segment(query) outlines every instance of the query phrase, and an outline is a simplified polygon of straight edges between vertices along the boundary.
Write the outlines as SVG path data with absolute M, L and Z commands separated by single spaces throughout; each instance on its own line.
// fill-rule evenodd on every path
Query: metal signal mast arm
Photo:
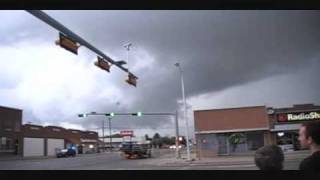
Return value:
M 86 41 L 79 36 L 74 33 L 70 30 L 42 11 L 38 10 L 25 10 L 34 16 L 38 18 L 54 28 L 63 33 L 69 37 L 73 39 L 81 45 L 85 46 L 86 47 L 102 57 L 110 63 L 115 65 L 121 69 L 126 72 L 128 72 L 133 75 L 133 74 L 129 72 L 129 70 L 123 67 L 117 62 L 116 62 L 102 52 Z

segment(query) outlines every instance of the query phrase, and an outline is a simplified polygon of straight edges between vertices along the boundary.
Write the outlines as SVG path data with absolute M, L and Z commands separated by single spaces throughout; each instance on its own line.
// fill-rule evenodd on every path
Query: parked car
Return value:
M 168 148 L 172 149 L 176 149 L 176 145 L 172 145 Z M 180 150 L 182 147 L 182 145 L 177 146 L 179 147 Z
M 76 156 L 76 152 L 75 149 L 70 148 L 68 149 L 56 149 L 56 156 L 57 158 L 64 157 L 71 157 L 69 156 L 74 157 Z

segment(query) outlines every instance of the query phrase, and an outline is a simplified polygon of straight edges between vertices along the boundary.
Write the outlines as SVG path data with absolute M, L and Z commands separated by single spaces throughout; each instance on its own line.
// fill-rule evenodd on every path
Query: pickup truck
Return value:
M 121 157 L 122 156 L 127 159 L 138 158 L 148 157 L 149 158 L 151 157 L 151 153 L 152 147 L 150 143 L 146 143 L 130 142 L 124 142 L 126 143 L 122 143 L 120 149 L 121 153 Z

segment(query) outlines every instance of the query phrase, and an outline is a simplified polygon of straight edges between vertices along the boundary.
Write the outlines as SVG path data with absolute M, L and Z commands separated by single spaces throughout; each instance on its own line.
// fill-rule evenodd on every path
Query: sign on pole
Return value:
M 133 134 L 133 131 L 131 130 L 122 130 L 124 131 L 120 131 L 120 134 L 122 137 L 127 136 L 131 136 L 132 138 Z

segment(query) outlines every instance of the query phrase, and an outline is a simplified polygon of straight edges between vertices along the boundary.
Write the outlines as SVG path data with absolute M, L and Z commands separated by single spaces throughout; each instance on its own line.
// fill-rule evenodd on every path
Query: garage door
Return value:
M 23 150 L 23 154 L 25 157 L 32 156 L 44 156 L 44 139 L 42 138 L 24 138 Z
M 48 139 L 47 144 L 47 155 L 50 156 L 54 156 L 55 154 L 55 150 L 56 148 L 63 149 L 64 147 L 64 139 Z

